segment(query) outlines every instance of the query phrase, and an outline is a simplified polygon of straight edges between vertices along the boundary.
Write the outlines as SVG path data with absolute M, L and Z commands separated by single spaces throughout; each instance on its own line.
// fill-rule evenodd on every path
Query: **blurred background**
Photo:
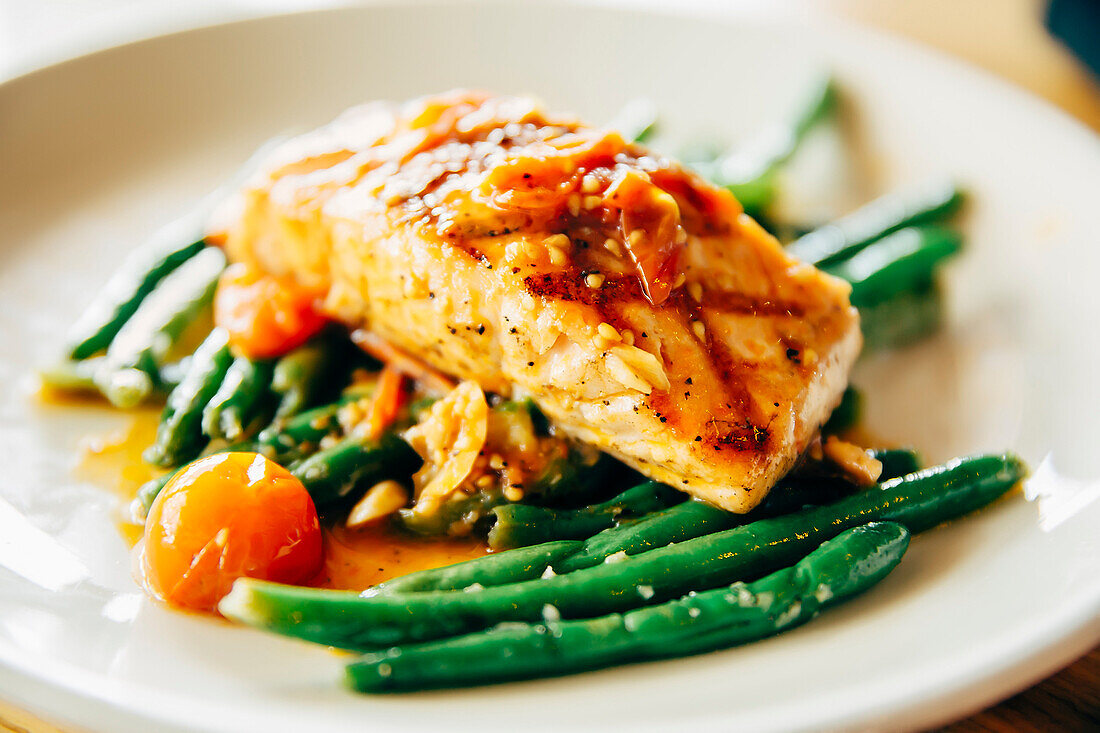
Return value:
M 599 0 L 604 4 L 734 4 L 769 12 L 834 15 L 921 42 L 978 65 L 1050 101 L 1097 131 L 1100 125 L 1100 0 L 641 0 Z M 0 0 L 0 80 L 55 61 L 131 40 L 183 28 L 267 14 L 348 4 L 329 0 L 71 0 Z

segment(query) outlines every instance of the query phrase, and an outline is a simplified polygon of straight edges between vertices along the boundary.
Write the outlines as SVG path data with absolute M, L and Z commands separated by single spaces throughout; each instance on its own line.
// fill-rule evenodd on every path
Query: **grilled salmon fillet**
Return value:
M 861 344 L 857 311 L 848 302 L 848 285 L 788 256 L 728 192 L 613 132 L 545 112 L 532 99 L 457 92 L 402 104 L 376 103 L 350 110 L 329 125 L 290 141 L 274 152 L 244 190 L 242 211 L 227 233 L 229 256 L 316 290 L 327 313 L 455 377 L 477 381 L 486 391 L 532 397 L 559 431 L 609 452 L 642 473 L 735 513 L 751 510 L 796 460 L 840 399 Z

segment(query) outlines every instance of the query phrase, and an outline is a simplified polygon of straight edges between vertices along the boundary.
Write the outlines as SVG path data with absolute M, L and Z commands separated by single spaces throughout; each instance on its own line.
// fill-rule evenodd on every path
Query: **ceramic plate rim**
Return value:
M 1080 593 L 1058 616 L 1045 619 L 1040 630 L 1016 645 L 1004 645 L 998 640 L 986 640 L 990 649 L 976 657 L 972 666 L 921 688 L 917 694 L 897 694 L 876 708 L 847 703 L 827 725 L 867 725 L 906 709 L 913 724 L 928 724 L 969 712 L 1036 681 L 1100 642 L 1100 583 L 1095 583 L 1091 593 Z M 1025 106 L 1083 142 L 1097 142 L 1100 138 L 1083 124 L 1042 99 L 980 69 L 913 42 L 837 19 L 822 17 L 813 22 L 827 26 L 828 32 L 845 34 L 859 41 L 897 45 L 911 59 L 922 59 L 965 76 L 1019 106 Z M 72 669 L 66 664 L 34 659 L 5 642 L 0 642 L 0 660 L 8 673 L 25 676 L 10 689 L 23 688 L 20 697 L 34 698 L 33 684 L 64 691 L 83 700 L 85 705 L 132 705 L 134 698 L 127 698 L 125 689 L 90 672 Z M 342 6 L 278 13 L 224 22 L 206 23 L 125 43 L 49 64 L 0 81 L 0 99 L 15 84 L 33 83 L 36 76 L 59 73 L 99 55 L 128 53 L 135 47 L 158 43 L 166 39 L 231 26 L 256 24 L 296 16 L 370 12 L 373 7 L 401 5 L 393 2 L 371 2 L 359 7 Z M 555 2 L 548 5 L 582 8 L 593 6 L 633 12 L 679 15 L 664 9 L 615 3 Z M 978 703 L 960 701 L 967 691 L 981 685 L 994 685 L 996 692 L 987 691 Z M 948 714 L 920 715 L 916 708 L 943 700 L 949 707 Z M 155 715 L 155 706 L 147 704 L 128 710 L 148 721 L 170 722 Z M 163 702 L 185 700 L 182 695 L 166 694 Z M 435 4 L 427 0 L 417 0 L 413 5 L 428 6 Z M 459 5 L 464 3 L 451 1 L 442 5 Z

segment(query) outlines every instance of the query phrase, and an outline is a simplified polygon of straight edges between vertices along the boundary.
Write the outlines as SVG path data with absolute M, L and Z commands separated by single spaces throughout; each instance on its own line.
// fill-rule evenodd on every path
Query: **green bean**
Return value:
M 207 248 L 192 257 L 163 279 L 145 299 L 111 342 L 101 368 L 97 370 L 95 381 L 102 392 L 115 406 L 133 407 L 150 395 L 156 386 L 159 372 L 170 349 L 211 302 L 218 278 L 225 265 L 225 255 L 218 248 Z
M 557 619 L 549 606 L 541 623 L 508 623 L 486 631 L 434 642 L 402 646 L 367 654 L 347 667 L 347 683 L 354 689 L 366 692 L 392 692 L 476 685 L 567 674 L 621 664 L 702 653 L 741 644 L 785 631 L 812 619 L 819 611 L 865 591 L 889 574 L 900 561 L 909 544 L 909 532 L 900 524 L 873 523 L 849 529 L 823 544 L 792 566 L 783 568 L 759 580 L 692 594 L 662 604 L 592 619 L 563 621 Z
M 559 560 L 580 549 L 582 542 L 575 540 L 561 540 L 501 552 L 444 567 L 414 572 L 385 582 L 375 587 L 374 591 L 381 593 L 405 593 L 437 591 L 462 590 L 469 587 L 501 585 L 540 577 Z
M 291 456 L 301 457 L 303 444 L 315 444 L 339 428 L 337 418 L 340 407 L 346 402 L 342 400 L 337 402 L 326 404 L 301 413 L 263 429 L 257 437 L 258 449 L 272 458 Z
M 730 527 L 748 520 L 746 515 L 736 515 L 716 508 L 697 500 L 688 500 L 666 510 L 649 514 L 636 521 L 609 528 L 581 542 L 577 542 L 573 552 L 563 554 L 535 571 L 528 569 L 526 555 L 516 555 L 531 550 L 537 557 L 537 549 L 558 543 L 546 543 L 525 548 L 502 551 L 491 556 L 501 562 L 492 564 L 492 573 L 480 574 L 481 564 L 489 558 L 477 558 L 445 568 L 424 570 L 417 573 L 417 584 L 430 588 L 435 583 L 446 586 L 452 576 L 458 574 L 479 585 L 490 586 L 523 580 L 540 575 L 550 568 L 558 572 L 567 572 L 599 564 L 612 555 L 626 556 Z M 513 566 L 507 558 L 513 558 L 517 559 Z M 515 574 L 508 575 L 511 568 Z
M 72 328 L 69 338 L 69 354 L 72 359 L 83 359 L 108 348 L 128 320 L 139 310 L 142 303 L 163 280 L 189 259 L 204 249 L 204 228 L 211 212 L 239 189 L 240 183 L 286 138 L 272 138 L 259 148 L 221 187 L 204 198 L 190 214 L 156 232 L 148 242 L 130 255 Z M 124 382 L 143 382 L 136 375 L 129 374 L 118 377 Z M 132 390 L 118 395 L 128 401 L 143 390 L 139 386 L 134 394 Z M 137 402 L 145 397 L 140 395 Z
M 94 378 L 97 371 L 101 368 L 104 361 L 103 357 L 91 357 L 80 361 L 66 360 L 39 371 L 38 374 L 42 384 L 49 388 L 65 392 L 82 393 L 88 393 L 99 392 Z
M 338 434 L 341 428 L 338 419 L 340 409 L 347 404 L 372 394 L 374 384 L 351 384 L 335 401 L 334 401 L 274 422 L 259 433 L 255 441 L 256 450 L 277 461 L 287 463 L 300 459 L 316 451 L 317 444 L 326 436 Z
M 822 428 L 822 432 L 827 435 L 841 433 L 855 426 L 860 420 L 862 415 L 864 402 L 862 393 L 853 386 L 849 385 L 844 392 L 840 403 L 833 411 L 826 423 Z
M 817 507 L 833 503 L 853 494 L 858 489 L 850 481 L 832 476 L 788 476 L 772 489 L 759 505 L 747 514 L 741 516 L 740 524 L 763 519 L 786 515 L 811 507 Z
M 646 515 L 638 520 L 607 529 L 582 542 L 570 541 L 571 552 L 558 552 L 560 543 L 550 542 L 525 548 L 503 551 L 443 568 L 425 570 L 390 581 L 378 587 L 392 590 L 442 590 L 464 587 L 453 578 L 460 578 L 468 585 L 493 586 L 537 577 L 551 568 L 555 572 L 565 573 L 596 565 L 615 555 L 628 556 L 760 519 L 773 517 L 836 501 L 854 492 L 853 487 L 845 481 L 825 481 L 818 478 L 803 480 L 789 477 L 773 488 L 757 508 L 745 515 L 732 514 L 697 500 L 689 500 L 665 510 Z M 907 469 L 917 458 L 911 451 L 887 450 L 873 452 L 884 464 L 883 481 L 913 472 Z M 555 549 L 553 558 L 540 567 L 530 565 L 543 549 L 548 550 Z M 397 584 L 415 577 L 407 586 Z M 491 563 L 483 573 L 483 563 Z M 532 552 L 530 556 L 517 553 Z
M 921 227 L 900 230 L 871 244 L 853 256 L 825 270 L 852 283 L 851 303 L 857 307 L 867 307 L 884 301 L 900 293 L 913 291 L 931 280 L 934 270 L 942 260 L 957 253 L 961 247 L 961 241 L 956 233 L 941 228 Z
M 605 530 L 587 539 L 581 550 L 554 566 L 555 571 L 568 572 L 596 565 L 612 556 L 633 555 L 673 543 L 695 538 L 717 531 L 728 529 L 760 519 L 791 513 L 807 506 L 818 506 L 838 500 L 853 492 L 851 485 L 844 481 L 798 480 L 788 477 L 775 486 L 755 509 L 746 514 L 733 514 L 698 500 L 689 500 L 665 510 L 646 515 L 638 520 Z
M 930 281 L 872 305 L 865 305 L 860 308 L 860 321 L 866 350 L 894 348 L 915 342 L 937 331 L 942 323 L 944 316 L 943 302 L 937 283 Z
M 277 419 L 292 416 L 311 406 L 328 385 L 322 383 L 326 374 L 332 366 L 333 356 L 331 345 L 328 339 L 321 337 L 314 339 L 279 359 L 275 364 L 270 387 L 281 398 L 275 415 Z
M 351 495 L 356 488 L 361 488 L 385 479 L 408 476 L 420 462 L 419 458 L 406 442 L 394 433 L 387 433 L 376 440 L 365 440 L 354 437 L 349 437 L 290 466 L 290 470 L 306 487 L 318 508 L 329 506 Z
M 539 621 L 547 604 L 555 607 L 563 618 L 586 617 L 619 611 L 740 580 L 756 578 L 793 562 L 846 529 L 875 520 L 897 521 L 915 532 L 972 511 L 1003 494 L 1023 477 L 1026 467 L 1012 455 L 988 455 L 961 459 L 884 483 L 879 489 L 861 492 L 829 505 L 770 519 L 659 548 L 629 558 L 565 574 L 465 592 L 442 591 L 396 595 L 346 592 L 284 586 L 250 579 L 239 579 L 218 608 L 226 617 L 268 630 L 342 648 L 369 649 L 471 632 L 507 621 Z
M 806 135 L 817 123 L 829 116 L 836 106 L 837 91 L 834 81 L 827 76 L 816 81 L 789 123 L 770 127 L 741 147 L 719 159 L 714 165 L 713 177 L 716 182 L 730 190 L 750 214 L 757 214 L 771 202 L 776 193 L 776 176 L 782 165 L 791 158 Z
M 162 390 L 169 392 L 177 386 L 181 382 L 189 367 L 192 356 L 189 353 L 178 360 L 164 364 L 159 370 L 157 377 L 158 387 Z
M 914 189 L 888 194 L 831 223 L 814 230 L 794 241 L 787 248 L 787 252 L 800 259 L 820 267 L 837 263 L 853 255 L 871 243 L 906 227 L 938 221 L 955 212 L 963 202 L 964 196 L 952 181 L 931 180 Z
M 509 503 L 503 492 L 503 488 L 498 484 L 476 489 L 469 493 L 455 491 L 438 505 L 426 510 L 416 505 L 399 509 L 395 517 L 402 530 L 427 537 L 441 537 L 465 534 L 470 532 L 491 513 L 495 507 Z
M 217 391 L 203 410 L 202 423 L 203 431 L 212 438 L 235 440 L 241 436 L 250 422 L 259 414 L 269 393 L 274 364 L 268 361 L 256 361 L 243 356 L 235 358 Z
M 142 302 L 165 277 L 204 248 L 201 227 L 194 216 L 167 227 L 129 255 L 103 288 L 85 309 L 70 331 L 68 353 L 70 358 L 76 360 L 84 359 L 106 349 L 125 324 L 135 313 Z
M 901 477 L 920 470 L 921 466 L 920 456 L 915 451 L 908 449 L 872 449 L 870 454 L 882 463 L 883 471 L 879 478 L 879 483 L 892 479 Z
M 170 480 L 181 468 L 167 472 L 144 483 L 138 490 L 134 499 L 130 505 L 131 518 L 135 523 L 144 524 L 150 509 L 154 501 Z
M 198 456 L 207 440 L 203 433 L 201 423 L 204 408 L 217 391 L 232 361 L 227 332 L 220 328 L 215 328 L 195 352 L 187 372 L 180 384 L 170 393 L 162 415 L 155 442 L 145 453 L 145 459 L 150 463 L 163 467 L 180 465 Z
M 613 556 L 631 556 L 671 544 L 699 537 L 716 531 L 728 529 L 744 522 L 744 515 L 733 514 L 717 508 L 698 500 L 691 499 L 668 509 L 647 515 L 638 521 L 605 530 L 586 540 L 581 550 L 565 559 L 553 568 L 558 572 L 564 573 L 595 566 Z
M 684 494 L 657 482 L 647 482 L 631 488 L 605 502 L 573 510 L 554 509 L 526 504 L 508 504 L 494 508 L 495 522 L 488 535 L 489 544 L 494 550 L 532 545 L 563 539 L 584 539 L 617 524 L 620 518 L 638 517 L 667 507 L 683 499 Z

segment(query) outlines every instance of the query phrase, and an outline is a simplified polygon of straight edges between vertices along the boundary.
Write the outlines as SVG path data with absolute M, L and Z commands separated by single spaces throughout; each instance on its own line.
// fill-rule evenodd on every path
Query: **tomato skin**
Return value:
M 191 463 L 170 480 L 151 507 L 146 524 L 140 564 L 144 582 L 151 593 L 172 605 L 211 612 L 239 576 L 292 584 L 303 583 L 318 573 L 323 561 L 322 535 L 315 505 L 301 482 L 282 467 L 258 454 L 240 452 L 211 455 Z
M 316 294 L 307 291 L 290 279 L 267 275 L 242 263 L 238 263 L 227 268 L 220 278 L 214 300 L 214 319 L 216 324 L 226 329 L 230 335 L 230 342 L 238 352 L 251 358 L 262 359 L 280 356 L 299 346 L 320 330 L 328 320 L 315 308 Z

